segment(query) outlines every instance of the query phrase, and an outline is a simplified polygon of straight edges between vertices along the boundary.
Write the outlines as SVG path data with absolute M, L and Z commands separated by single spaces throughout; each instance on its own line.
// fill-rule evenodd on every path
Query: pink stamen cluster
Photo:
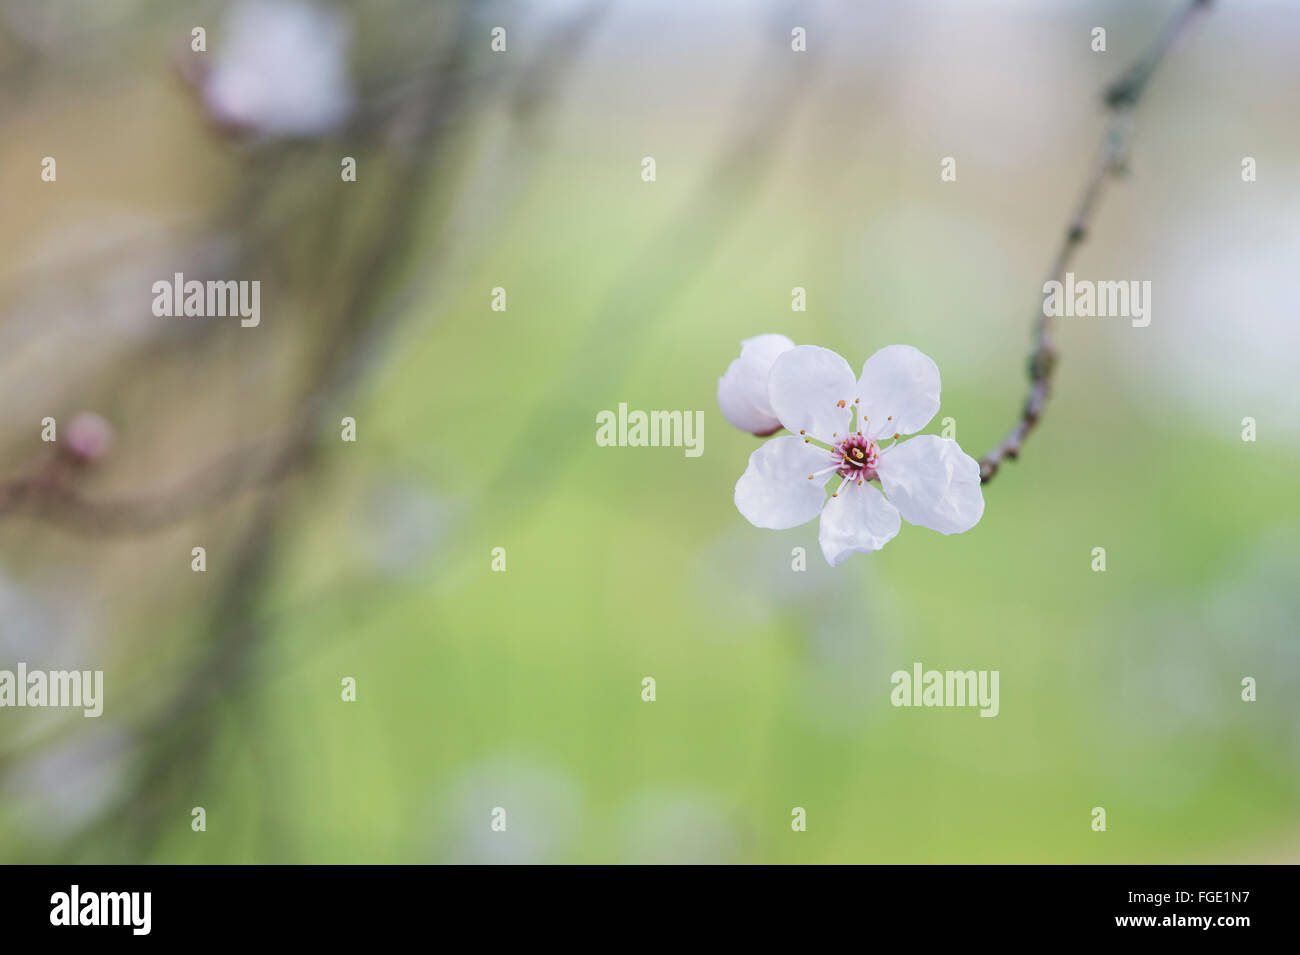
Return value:
M 807 476 L 810 480 L 834 470 L 844 479 L 840 486 L 840 491 L 855 483 L 859 485 L 877 479 L 877 467 L 881 450 L 877 442 L 859 431 L 840 440 L 838 432 L 831 435 L 840 442 L 829 448 L 833 463 L 828 467 Z M 836 403 L 839 408 L 847 408 L 847 401 L 842 399 Z M 805 443 L 812 443 L 812 438 L 806 436 L 806 431 L 801 430 Z M 832 493 L 832 497 L 838 497 L 839 490 Z M 855 406 L 861 399 L 854 399 Z M 893 421 L 892 414 L 886 420 Z M 868 420 L 864 414 L 862 421 Z M 897 433 L 892 436 L 897 439 Z
M 878 443 L 858 432 L 843 439 L 835 448 L 832 453 L 837 472 L 844 480 L 860 483 L 877 479 L 876 467 L 879 459 L 880 449 Z

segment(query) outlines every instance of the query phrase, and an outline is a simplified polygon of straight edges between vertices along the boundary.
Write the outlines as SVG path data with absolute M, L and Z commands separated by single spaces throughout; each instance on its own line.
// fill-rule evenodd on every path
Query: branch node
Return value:
M 1036 350 L 1030 357 L 1028 369 L 1030 380 L 1036 383 L 1046 381 L 1054 371 L 1058 361 L 1058 354 L 1056 350 L 1050 347 L 1044 347 Z

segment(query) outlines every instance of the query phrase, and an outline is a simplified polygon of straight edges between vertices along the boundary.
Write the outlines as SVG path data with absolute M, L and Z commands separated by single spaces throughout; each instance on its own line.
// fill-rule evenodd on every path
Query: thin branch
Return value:
M 290 432 L 234 449 L 169 488 L 155 489 L 136 495 L 91 499 L 77 490 L 75 483 L 82 466 L 72 463 L 60 452 L 33 474 L 0 484 L 0 516 L 20 513 L 86 536 L 147 533 L 213 508 L 248 490 L 281 479 L 307 462 L 312 446 L 302 433 Z
M 1190 0 L 1171 19 L 1156 41 L 1138 62 L 1107 88 L 1104 100 L 1111 113 L 1099 150 L 1074 214 L 1068 223 L 1063 240 L 1051 264 L 1048 281 L 1063 281 L 1074 255 L 1085 240 L 1105 189 L 1112 175 L 1123 170 L 1125 154 L 1132 123 L 1132 115 L 1158 66 L 1198 13 L 1210 6 L 1212 0 Z M 1050 394 L 1052 378 L 1059 356 L 1054 344 L 1051 321 L 1045 310 L 1040 310 L 1035 323 L 1035 346 L 1030 356 L 1028 371 L 1030 387 L 1020 418 L 1009 432 L 980 462 L 981 482 L 990 481 L 1005 459 L 1016 459 L 1028 434 L 1038 423 Z

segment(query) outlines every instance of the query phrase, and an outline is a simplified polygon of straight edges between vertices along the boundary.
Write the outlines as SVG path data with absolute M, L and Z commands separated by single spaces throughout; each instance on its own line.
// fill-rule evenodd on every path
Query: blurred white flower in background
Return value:
M 10 666 L 21 660 L 32 669 L 86 668 L 88 660 L 94 656 L 102 631 L 102 611 L 87 600 L 84 589 L 74 574 L 53 573 L 21 583 L 0 568 L 0 662 L 0 666 Z M 69 599 L 70 594 L 78 595 L 81 599 Z
M 349 24 L 338 11 L 301 0 L 241 0 L 231 8 L 223 36 L 210 41 L 215 65 L 201 82 L 201 96 L 217 123 L 270 137 L 318 136 L 339 127 L 352 109 L 352 91 L 348 73 Z
M 23 831 L 40 839 L 61 842 L 108 810 L 127 793 L 135 761 L 129 750 L 130 737 L 117 726 L 86 719 L 88 726 L 46 745 L 13 765 L 4 778 L 4 796 L 23 821 Z
M 102 668 L 105 612 L 100 602 L 85 586 L 75 573 L 65 571 L 47 572 L 23 581 L 16 580 L 0 568 L 0 667 L 11 670 L 21 661 L 30 670 L 81 670 Z M 79 710 L 45 707 L 24 711 L 24 719 L 6 724 L 0 753 L 10 746 L 20 746 L 54 732 L 59 725 L 71 722 L 74 735 L 89 732 L 98 719 L 86 720 Z
M 418 483 L 402 480 L 385 480 L 366 487 L 355 513 L 357 532 L 363 541 L 362 556 L 370 568 L 385 576 L 422 578 L 429 570 L 429 562 L 438 556 L 453 521 L 453 511 L 447 502 Z
M 433 853 L 436 862 L 459 864 L 538 864 L 562 861 L 580 815 L 581 793 L 566 773 L 522 759 L 499 757 L 468 769 L 459 779 L 453 782 L 439 809 Z M 492 830 L 493 812 L 498 808 L 505 810 L 505 830 Z

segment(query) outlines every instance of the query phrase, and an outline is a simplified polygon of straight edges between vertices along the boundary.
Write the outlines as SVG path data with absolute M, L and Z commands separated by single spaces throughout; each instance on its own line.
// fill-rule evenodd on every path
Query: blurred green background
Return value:
M 986 486 L 983 522 L 954 538 L 907 526 L 882 552 L 826 567 L 811 524 L 785 533 L 754 529 L 733 508 L 732 489 L 757 441 L 725 424 L 713 394 L 741 339 L 768 331 L 838 350 L 855 366 L 884 344 L 908 342 L 933 357 L 943 374 L 943 409 L 967 453 L 982 456 L 1015 420 L 1040 284 L 1105 122 L 1097 93 L 1145 47 L 1177 3 L 895 2 L 866 5 L 660 2 L 486 4 L 463 21 L 457 4 L 343 4 L 359 104 L 381 103 L 376 124 L 284 144 L 214 133 L 168 56 L 204 21 L 217 56 L 223 4 L 124 4 L 96 20 L 83 4 L 5 5 L 0 145 L 3 444 L 10 479 L 40 464 L 39 417 L 98 410 L 117 431 L 112 454 L 81 479 L 86 497 L 109 500 L 180 486 L 224 449 L 298 420 L 332 345 L 365 363 L 322 402 L 305 467 L 154 529 L 105 534 L 23 513 L 0 524 L 0 663 L 105 669 L 105 715 L 0 710 L 0 858 L 12 862 L 1285 862 L 1300 856 L 1300 523 L 1295 301 L 1300 154 L 1293 75 L 1300 9 L 1262 2 L 1220 3 L 1169 56 L 1139 112 L 1129 176 L 1114 185 L 1073 268 L 1079 278 L 1152 280 L 1152 325 L 1076 318 L 1059 326 L 1063 361 L 1049 410 L 1022 455 Z M 262 279 L 262 326 L 154 319 L 148 289 L 181 255 L 193 275 Z M 928 668 L 1000 670 L 1000 711 L 891 708 L 889 674 L 917 660 Z M 597 411 L 630 408 L 704 410 L 704 453 L 595 445 Z M 407 74 L 462 93 L 423 137 L 402 141 Z M 377 341 L 350 335 L 383 313 L 393 317 Z M 43 155 L 59 157 L 58 184 L 38 182 Z M 358 182 L 339 182 L 341 155 L 359 156 Z M 507 26 L 509 51 L 491 54 L 489 28 Z M 790 28 L 807 27 L 809 52 L 790 52 Z M 356 417 L 356 444 L 337 439 L 341 415 Z M 208 547 L 208 573 L 189 570 L 194 544 Z M 808 289 L 808 312 L 790 311 L 791 287 Z M 1259 181 L 1241 182 L 1241 157 L 1258 159 Z M 1088 48 L 1095 25 L 1108 27 L 1107 53 Z M 957 158 L 957 182 L 940 182 L 942 157 Z M 507 832 L 489 830 L 494 806 L 508 809 Z M 1241 702 L 1244 676 L 1258 680 L 1258 702 Z M 657 182 L 641 181 L 642 156 L 657 159 Z M 790 831 L 794 806 L 807 809 L 807 832 Z M 807 571 L 792 571 L 791 548 L 807 548 Z M 207 832 L 191 831 L 193 806 L 206 808 Z M 507 572 L 491 571 L 492 548 L 506 548 Z M 1091 831 L 1094 806 L 1107 809 L 1107 832 Z M 1245 416 L 1257 419 L 1258 441 L 1240 440 Z M 340 700 L 342 678 L 356 679 L 357 701 Z M 494 287 L 507 289 L 507 311 L 489 308 Z

